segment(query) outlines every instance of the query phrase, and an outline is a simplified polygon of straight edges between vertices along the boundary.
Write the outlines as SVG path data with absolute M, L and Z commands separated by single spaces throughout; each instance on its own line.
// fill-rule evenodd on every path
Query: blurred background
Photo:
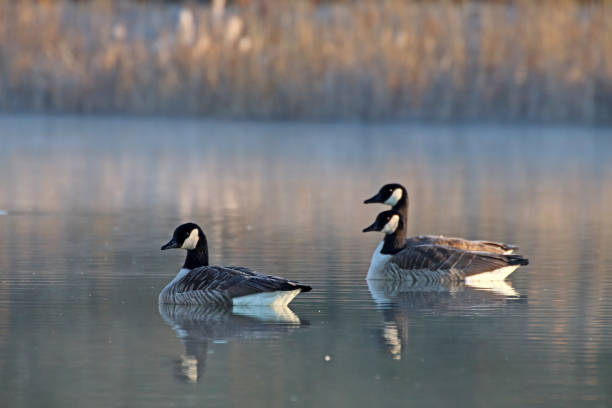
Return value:
M 612 3 L 606 0 L 564 0 L 524 1 L 277 0 L 148 1 L 112 0 L 19 0 L 0 3 L 0 109 L 4 111 L 185 115 L 238 119 L 397 120 L 511 120 L 599 124 L 612 122 Z
M 290 0 L 137 1 L 123 0 L 0 0 L 0 407 L 139 406 L 357 407 L 414 405 L 421 407 L 608 407 L 612 398 L 612 115 L 612 1 Z M 387 182 L 404 183 L 410 195 L 409 234 L 439 234 L 514 243 L 531 262 L 498 286 L 441 285 L 409 288 L 391 284 L 369 285 L 364 279 L 381 234 L 361 232 L 385 206 L 361 204 Z M 241 265 L 313 285 L 281 313 L 157 307 L 157 295 L 183 264 L 183 251 L 159 251 L 177 225 L 191 220 L 201 225 L 208 237 L 212 264 Z

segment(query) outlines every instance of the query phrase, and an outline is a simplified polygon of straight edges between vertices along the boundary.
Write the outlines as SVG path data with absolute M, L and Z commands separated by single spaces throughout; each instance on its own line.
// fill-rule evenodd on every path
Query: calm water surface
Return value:
M 254 407 L 455 406 L 583 406 L 608 407 L 612 405 L 612 142 L 609 129 L 481 125 L 461 126 L 259 124 L 100 118 L 94 119 L 26 117 L 0 117 L 0 407 L 250 406 Z M 438 233 L 499 240 L 519 245 L 532 264 L 515 272 L 506 285 L 479 288 L 466 286 L 403 288 L 390 285 L 369 285 L 363 278 L 380 235 L 360 233 L 384 207 L 360 204 L 386 181 L 404 182 L 411 194 L 409 233 Z M 315 289 L 298 297 L 286 310 L 157 307 L 157 294 L 178 270 L 185 253 L 159 250 L 177 224 L 194 220 L 207 231 L 213 263 L 243 265 L 310 283 Z

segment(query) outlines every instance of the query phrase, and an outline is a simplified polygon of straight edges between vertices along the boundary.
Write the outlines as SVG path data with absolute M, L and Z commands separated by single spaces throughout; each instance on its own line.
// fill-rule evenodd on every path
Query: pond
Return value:
M 606 128 L 489 124 L 451 125 L 420 124 L 266 123 L 103 117 L 0 116 L 0 405 L 9 407 L 214 406 L 286 407 L 291 406 L 369 407 L 373 406 L 609 406 L 612 394 L 612 292 L 612 137 Z M 385 206 L 361 204 L 386 182 L 404 183 L 410 194 L 409 235 L 431 233 L 508 242 L 519 246 L 531 265 L 517 269 L 504 284 L 477 287 L 460 284 L 402 289 L 400 294 L 391 284 L 368 284 L 364 278 L 381 234 L 361 232 Z M 183 251 L 159 251 L 177 225 L 189 221 L 197 222 L 207 234 L 213 264 L 246 266 L 313 285 L 313 291 L 299 295 L 287 309 L 157 307 L 157 294 L 177 272 L 184 258 Z

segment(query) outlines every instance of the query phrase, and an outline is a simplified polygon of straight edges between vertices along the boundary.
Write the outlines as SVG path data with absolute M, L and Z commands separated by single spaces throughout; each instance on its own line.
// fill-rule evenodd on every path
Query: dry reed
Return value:
M 214 14 L 209 7 L 200 5 L 177 6 L 98 2 L 44 2 L 32 1 L 0 2 L 0 110 L 19 111 L 204 115 L 216 117 L 273 119 L 451 120 L 462 119 L 564 121 L 591 123 L 612 122 L 612 1 L 583 3 L 576 0 L 547 0 L 504 3 L 432 1 L 424 2 L 381 0 L 319 6 L 303 1 L 269 3 L 269 7 L 235 6 Z

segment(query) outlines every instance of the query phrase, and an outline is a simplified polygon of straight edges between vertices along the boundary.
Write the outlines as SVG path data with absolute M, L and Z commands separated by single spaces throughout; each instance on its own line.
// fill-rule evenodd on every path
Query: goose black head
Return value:
M 400 226 L 402 222 L 402 218 L 401 214 L 397 211 L 392 210 L 388 210 L 380 213 L 377 217 L 373 224 L 365 228 L 363 232 L 375 231 L 379 231 L 384 233 L 388 235 L 390 234 L 394 234 Z
M 378 193 L 372 197 L 364 201 L 364 204 L 375 203 L 380 203 L 389 205 L 393 207 L 394 206 L 403 199 L 407 199 L 407 193 L 405 188 L 400 184 L 392 183 L 382 186 Z
M 161 250 L 164 250 L 174 248 L 183 248 L 181 249 L 194 250 L 203 239 L 205 243 L 205 237 L 200 227 L 194 223 L 185 223 L 176 228 L 170 241 L 161 247 Z

